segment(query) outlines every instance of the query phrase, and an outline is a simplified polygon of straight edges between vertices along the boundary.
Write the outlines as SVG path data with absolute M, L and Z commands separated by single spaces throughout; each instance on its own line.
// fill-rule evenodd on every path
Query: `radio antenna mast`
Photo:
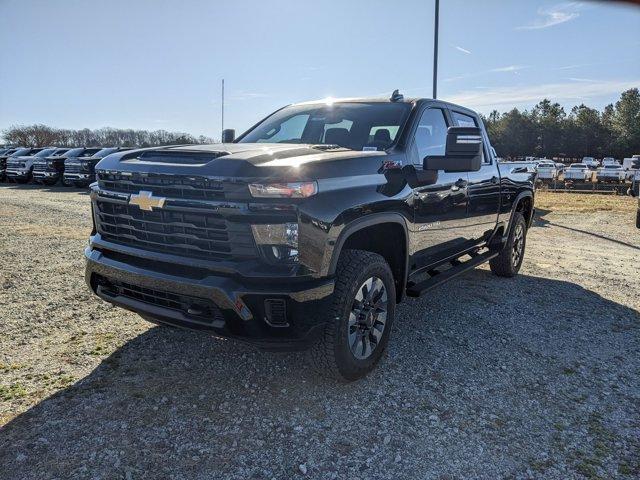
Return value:
M 221 139 L 222 139 L 224 128 L 224 79 L 222 79 L 221 94 Z
M 435 0 L 435 17 L 434 40 L 434 52 L 433 75 L 433 99 L 437 99 L 437 79 L 438 57 L 438 40 L 439 18 L 439 0 Z

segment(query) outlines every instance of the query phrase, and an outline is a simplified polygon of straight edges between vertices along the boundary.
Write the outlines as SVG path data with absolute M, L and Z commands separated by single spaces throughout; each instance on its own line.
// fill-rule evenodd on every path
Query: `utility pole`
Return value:
M 222 138 L 222 133 L 224 130 L 224 79 L 222 79 L 221 98 L 221 140 Z
M 438 57 L 438 41 L 439 19 L 439 0 L 435 0 L 435 17 L 434 40 L 434 52 L 433 75 L 433 99 L 437 99 L 437 79 Z

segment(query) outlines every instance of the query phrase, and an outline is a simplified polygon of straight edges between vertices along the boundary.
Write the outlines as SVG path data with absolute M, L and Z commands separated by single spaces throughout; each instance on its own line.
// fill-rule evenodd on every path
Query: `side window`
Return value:
M 468 115 L 463 114 L 452 110 L 452 116 L 456 126 L 463 127 L 478 127 L 474 118 Z
M 455 111 L 451 111 L 454 123 L 458 126 L 463 127 L 482 127 L 477 121 L 474 117 Z M 491 157 L 487 149 L 488 141 L 486 137 L 483 132 L 484 144 L 482 159 L 482 164 L 491 164 Z
M 429 156 L 441 156 L 445 154 L 447 130 L 447 125 L 444 113 L 440 108 L 429 108 L 423 112 L 417 127 L 412 148 L 412 162 L 415 164 L 422 164 L 424 157 Z

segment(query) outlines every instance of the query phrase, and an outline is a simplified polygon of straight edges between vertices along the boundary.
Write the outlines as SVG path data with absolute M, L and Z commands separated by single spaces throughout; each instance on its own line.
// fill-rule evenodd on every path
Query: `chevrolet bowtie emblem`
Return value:
M 151 211 L 155 208 L 159 209 L 163 207 L 167 199 L 163 197 L 154 197 L 151 191 L 140 191 L 139 194 L 133 194 L 130 196 L 129 203 L 131 205 L 136 205 L 142 210 Z

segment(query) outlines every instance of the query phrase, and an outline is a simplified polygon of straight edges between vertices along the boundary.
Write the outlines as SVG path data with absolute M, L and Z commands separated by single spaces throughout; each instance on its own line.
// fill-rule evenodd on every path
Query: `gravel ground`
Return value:
M 481 267 L 420 299 L 409 300 L 399 307 L 390 346 L 378 368 L 369 377 L 351 384 L 337 384 L 317 377 L 304 365 L 304 354 L 264 353 L 242 345 L 187 331 L 155 327 L 92 297 L 84 285 L 82 252 L 90 227 L 88 196 L 79 190 L 0 186 L 0 426 L 0 479 L 65 478 L 367 479 L 486 478 L 636 478 L 640 477 L 640 233 L 634 228 L 633 199 L 608 197 L 605 210 L 596 206 L 580 212 L 569 208 L 575 195 L 545 194 L 529 242 L 523 270 L 516 279 L 499 279 Z

